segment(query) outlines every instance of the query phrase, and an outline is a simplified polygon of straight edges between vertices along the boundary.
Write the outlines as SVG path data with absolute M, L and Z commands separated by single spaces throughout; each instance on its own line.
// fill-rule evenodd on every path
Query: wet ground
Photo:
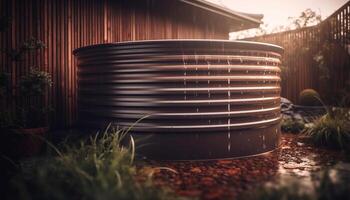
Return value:
M 207 161 L 176 162 L 166 161 L 149 161 L 139 167 L 140 172 L 148 172 L 158 167 L 154 174 L 154 181 L 157 185 L 172 188 L 177 194 L 188 197 L 193 197 L 201 199 L 234 199 L 243 192 L 246 192 L 268 182 L 276 182 L 280 180 L 284 180 L 289 177 L 293 177 L 307 186 L 312 186 L 313 182 L 313 176 L 326 168 L 338 166 L 350 171 L 350 164 L 347 155 L 338 151 L 316 148 L 306 143 L 295 135 L 291 134 L 283 134 L 280 148 L 273 152 L 258 156 L 247 158 L 229 160 Z

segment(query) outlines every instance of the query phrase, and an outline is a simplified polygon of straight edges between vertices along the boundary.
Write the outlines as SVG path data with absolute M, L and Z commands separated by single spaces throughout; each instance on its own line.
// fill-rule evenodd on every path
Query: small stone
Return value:
M 201 183 L 206 186 L 210 186 L 214 185 L 215 180 L 213 178 L 209 177 L 204 177 L 201 179 Z
M 233 169 L 229 169 L 225 172 L 229 175 L 232 176 L 239 174 L 241 170 L 238 168 L 231 168 Z
M 299 142 L 297 142 L 297 145 L 300 146 L 304 146 L 306 144 Z
M 282 166 L 286 169 L 296 169 L 300 167 L 298 164 L 299 163 L 292 162 L 290 162 L 285 164 Z
M 201 173 L 202 171 L 199 167 L 195 167 L 190 170 L 190 171 L 194 173 Z

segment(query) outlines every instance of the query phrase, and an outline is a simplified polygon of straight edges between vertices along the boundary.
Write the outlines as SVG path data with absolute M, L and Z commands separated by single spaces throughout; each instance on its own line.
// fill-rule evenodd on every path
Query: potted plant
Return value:
M 51 109 L 48 103 L 45 102 L 45 96 L 49 87 L 51 87 L 52 83 L 50 74 L 37 68 L 31 68 L 28 72 L 23 75 L 16 85 L 11 85 L 11 81 L 9 80 L 10 72 L 0 72 L 0 129 L 3 138 L 1 140 L 1 152 L 5 154 L 5 156 L 15 159 L 36 154 L 41 150 L 45 136 L 49 128 L 49 113 Z M 0 49 L 0 51 L 8 56 L 13 63 L 23 62 L 24 54 L 44 48 L 45 44 L 41 41 L 35 38 L 31 38 L 25 41 L 16 49 Z
M 43 141 L 49 129 L 49 122 L 48 117 L 51 110 L 50 106 L 46 105 L 45 100 L 45 95 L 48 89 L 52 84 L 51 75 L 44 71 L 41 71 L 37 68 L 31 68 L 28 74 L 22 77 L 19 83 L 19 87 L 21 102 L 16 111 L 17 115 L 17 126 L 18 128 L 14 130 L 17 133 L 21 134 L 22 140 L 21 145 L 26 155 L 32 155 L 38 153 L 42 147 Z
M 22 100 L 22 107 L 19 107 L 19 111 L 21 119 L 21 127 L 28 129 L 36 129 L 48 126 L 48 112 L 50 111 L 50 107 L 45 104 L 45 95 L 48 88 L 52 86 L 52 80 L 50 74 L 37 68 L 31 68 L 28 74 L 22 77 L 19 83 L 19 87 L 20 93 Z
M 23 76 L 20 80 L 18 85 L 19 95 L 11 98 L 16 98 L 17 102 L 14 110 L 5 111 L 7 110 L 1 111 L 0 122 L 1 128 L 4 133 L 6 139 L 5 140 L 6 151 L 10 157 L 17 158 L 35 155 L 35 154 L 39 153 L 42 148 L 44 139 L 49 129 L 49 113 L 51 110 L 50 106 L 45 103 L 45 95 L 48 89 L 52 84 L 51 76 L 47 72 L 41 71 L 37 68 L 31 68 L 28 74 Z

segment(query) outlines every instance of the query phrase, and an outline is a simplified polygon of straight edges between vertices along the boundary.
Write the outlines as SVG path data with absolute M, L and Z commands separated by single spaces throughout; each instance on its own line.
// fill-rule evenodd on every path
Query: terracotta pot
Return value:
M 2 151 L 6 154 L 5 155 L 11 158 L 16 159 L 22 158 L 29 157 L 39 154 L 42 149 L 44 142 L 46 134 L 50 128 L 46 127 L 40 127 L 38 128 L 34 128 L 14 129 L 8 130 L 4 135 L 3 141 L 5 149 Z

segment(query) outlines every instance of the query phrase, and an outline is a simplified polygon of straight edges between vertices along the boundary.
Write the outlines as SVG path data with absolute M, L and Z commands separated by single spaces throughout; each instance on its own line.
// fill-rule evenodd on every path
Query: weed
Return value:
M 310 139 L 315 144 L 343 150 L 349 150 L 350 148 L 350 110 L 345 108 L 331 108 L 333 109 L 328 109 L 327 114 L 317 119 L 309 126 L 303 131 L 304 135 Z
M 40 161 L 35 162 L 32 166 L 24 168 L 22 176 L 14 180 L 15 188 L 20 199 L 51 199 L 55 200 L 64 199 L 84 199 L 88 200 L 103 199 L 147 199 L 179 199 L 174 194 L 167 190 L 158 188 L 153 185 L 151 179 L 151 175 L 143 182 L 135 181 L 137 175 L 135 166 L 133 165 L 134 155 L 134 144 L 131 137 L 129 147 L 121 145 L 122 141 L 130 137 L 128 134 L 129 129 L 126 130 L 118 129 L 108 126 L 104 132 L 98 133 L 87 140 L 81 142 L 77 145 L 70 145 L 56 151 L 58 155 L 54 157 L 50 157 Z

